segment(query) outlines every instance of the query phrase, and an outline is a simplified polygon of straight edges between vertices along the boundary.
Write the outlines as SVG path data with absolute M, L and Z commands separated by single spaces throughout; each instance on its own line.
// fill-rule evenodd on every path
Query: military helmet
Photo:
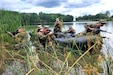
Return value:
M 45 25 L 44 28 L 49 28 L 49 26 L 47 25 Z
M 38 25 L 37 27 L 41 29 L 42 27 L 42 25 Z
M 56 18 L 56 21 L 59 21 L 59 18 Z

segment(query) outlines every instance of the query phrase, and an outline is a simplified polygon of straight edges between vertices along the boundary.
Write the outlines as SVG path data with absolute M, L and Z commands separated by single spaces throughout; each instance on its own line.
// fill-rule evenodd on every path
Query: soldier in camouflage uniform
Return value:
M 96 24 L 88 24 L 85 26 L 86 32 L 87 33 L 91 32 L 93 35 L 98 34 L 100 34 L 100 27 L 101 27 L 105 24 L 107 23 L 103 20 L 101 20 Z
M 85 27 L 85 31 L 76 35 L 79 37 L 80 36 L 86 36 L 87 42 L 87 48 L 89 48 L 95 44 L 96 43 L 97 43 L 94 48 L 93 47 L 91 51 L 90 49 L 90 53 L 94 53 L 97 52 L 96 53 L 100 52 L 100 51 L 102 47 L 103 42 L 102 41 L 102 36 L 100 34 L 100 28 L 107 23 L 105 22 L 107 21 L 101 20 L 96 24 L 86 24 Z M 93 39 L 92 37 L 93 35 Z M 95 52 L 94 52 L 94 51 L 95 51 Z
M 35 31 L 35 34 L 37 34 L 37 32 L 38 32 L 43 28 L 42 25 L 38 25 Z
M 14 35 L 10 32 L 7 33 L 10 34 L 13 38 L 15 43 L 14 47 L 16 51 L 17 50 L 23 48 L 29 44 L 28 42 L 29 42 L 28 38 L 28 34 L 23 28 L 19 27 L 17 30 L 18 33 Z
M 54 25 L 55 26 L 54 31 L 54 33 L 59 32 L 63 31 L 62 30 L 62 22 L 58 19 L 60 18 L 57 18 Z
M 50 42 L 53 38 L 54 34 L 53 36 L 53 32 L 52 32 L 47 28 L 49 27 L 45 27 L 43 28 L 37 33 L 37 37 L 38 37 L 40 42 L 44 47 L 45 49 L 46 45 L 46 44 L 50 43 Z
M 69 33 L 74 34 L 76 33 L 76 30 L 71 26 L 68 27 L 70 28 L 66 31 L 65 32 L 65 33 Z
M 105 20 L 101 20 L 96 24 L 87 24 L 83 27 L 85 27 L 85 31 L 82 32 L 78 34 L 78 36 L 87 35 L 93 35 L 100 34 L 100 27 L 102 27 L 105 23 L 106 25 L 106 21 Z

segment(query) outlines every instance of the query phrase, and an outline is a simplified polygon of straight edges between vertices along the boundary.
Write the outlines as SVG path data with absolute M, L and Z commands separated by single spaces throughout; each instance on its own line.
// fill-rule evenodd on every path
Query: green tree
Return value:
M 73 16 L 69 15 L 67 15 L 63 17 L 63 21 L 68 22 L 72 22 L 73 20 Z

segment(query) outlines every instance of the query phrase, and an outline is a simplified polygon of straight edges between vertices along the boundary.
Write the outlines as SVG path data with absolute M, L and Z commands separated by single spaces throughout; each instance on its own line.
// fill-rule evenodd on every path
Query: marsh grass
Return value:
M 48 46 L 44 49 L 42 46 L 41 48 L 39 43 L 33 44 L 37 46 L 37 47 L 32 49 L 32 47 L 30 46 L 26 46 L 25 48 L 18 50 L 14 50 L 13 46 L 13 41 L 11 37 L 9 35 L 5 34 L 3 34 L 7 31 L 14 31 L 19 27 L 17 26 L 21 26 L 21 19 L 19 15 L 19 13 L 15 12 L 14 13 L 10 12 L 11 11 L 6 12 L 3 10 L 1 10 L 0 12 L 0 16 L 3 18 L 0 21 L 0 59 L 0 75 L 9 75 L 7 74 L 16 75 L 100 75 L 112 75 L 112 67 L 113 67 L 112 63 L 112 59 L 109 57 L 110 58 L 105 58 L 102 53 L 98 52 L 97 53 L 98 46 L 97 44 L 100 42 L 95 42 L 91 47 L 89 42 L 89 47 L 85 52 L 81 52 L 81 48 L 78 46 L 77 46 L 75 42 L 74 45 L 76 45 L 77 49 L 74 49 L 72 45 L 72 47 L 67 46 L 65 48 L 58 44 L 56 45 Z M 90 54 L 89 50 L 90 51 L 91 50 L 94 49 L 95 54 Z M 22 26 L 26 28 L 26 30 L 31 30 L 29 26 Z M 32 42 L 36 42 L 34 38 Z M 109 54 L 108 54 L 109 56 L 111 55 Z M 96 46 L 96 49 L 95 47 Z
M 13 68 L 18 68 L 16 69 L 11 70 L 9 71 L 14 71 L 13 73 L 16 75 L 16 74 L 19 75 L 18 73 L 22 74 L 20 75 L 26 75 L 24 74 L 29 75 L 66 75 L 70 74 L 72 75 L 76 74 L 77 75 L 81 74 L 79 73 L 75 73 L 79 71 L 76 70 L 76 68 L 82 68 L 81 72 L 82 72 L 81 75 L 93 75 L 91 74 L 98 75 L 100 73 L 104 73 L 103 70 L 103 68 L 99 65 L 98 64 L 100 61 L 96 60 L 98 57 L 98 55 L 94 54 L 95 55 L 90 55 L 89 52 L 91 49 L 92 48 L 96 45 L 96 43 L 91 47 L 87 50 L 87 51 L 82 54 L 82 52 L 79 56 L 77 55 L 73 55 L 73 53 L 67 49 L 70 49 L 68 48 L 64 48 L 57 46 L 59 47 L 53 47 L 45 48 L 48 50 L 39 49 L 41 50 L 32 51 L 31 48 L 27 48 L 20 50 L 17 51 L 13 50 L 9 50 L 5 49 L 4 45 L 2 48 L 1 57 L 2 55 L 1 60 L 3 65 L 4 64 L 5 67 L 2 66 L 3 71 L 6 67 L 6 65 L 9 66 L 14 66 L 14 64 L 10 65 L 11 63 L 16 62 L 17 65 L 15 65 L 17 67 L 12 67 Z M 110 62 L 108 61 L 103 61 L 106 62 L 107 65 L 108 63 L 107 67 L 109 66 L 110 68 L 111 60 Z M 74 68 L 75 70 L 74 74 L 69 72 Z M 107 69 L 108 71 L 109 75 L 111 74 L 112 75 L 111 72 L 109 72 L 111 69 Z M 20 63 L 24 64 L 24 67 L 20 67 L 23 65 L 19 64 Z M 105 60 L 104 56 L 102 59 L 101 57 L 101 60 L 103 59 Z M 103 67 L 106 68 L 106 66 Z M 112 59 L 107 59 L 110 60 Z M 11 69 L 11 67 L 10 68 L 8 69 Z M 107 74 L 106 71 L 105 73 Z M 19 71 L 16 71 L 17 70 Z

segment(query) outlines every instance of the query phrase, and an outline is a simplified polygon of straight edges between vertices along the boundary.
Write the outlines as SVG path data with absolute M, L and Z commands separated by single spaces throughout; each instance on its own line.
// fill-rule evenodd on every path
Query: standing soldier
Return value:
M 26 30 L 21 27 L 20 26 L 17 30 L 17 34 L 14 35 L 10 32 L 7 33 L 10 34 L 13 38 L 15 42 L 14 49 L 15 47 L 15 51 L 16 50 L 20 49 L 28 45 L 29 44 L 28 41 L 29 43 L 28 37 L 28 33 L 25 31 Z
M 54 25 L 55 25 L 54 32 L 54 33 L 58 32 L 62 32 L 62 22 L 58 19 L 60 18 L 57 18 Z

